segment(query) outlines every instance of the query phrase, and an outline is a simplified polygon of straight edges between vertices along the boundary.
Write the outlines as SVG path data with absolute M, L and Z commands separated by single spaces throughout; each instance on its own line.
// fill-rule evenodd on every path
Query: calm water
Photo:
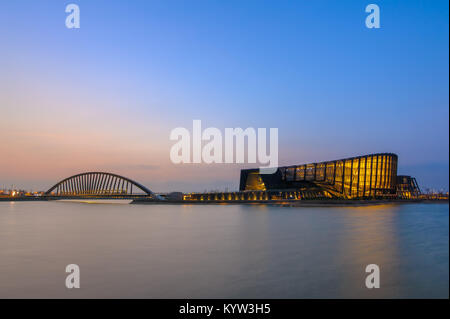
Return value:
M 449 204 L 417 204 L 364 207 L 321 207 L 305 208 L 227 205 L 202 206 L 98 204 L 56 202 L 28 202 L 0 203 L 0 298 L 45 298 L 49 297 L 66 298 L 92 297 L 137 298 L 411 298 L 449 298 Z M 79 264 L 81 271 L 81 289 L 65 289 L 65 266 L 72 263 Z M 381 288 L 369 290 L 365 286 L 365 266 L 374 263 L 380 266 L 381 273 Z

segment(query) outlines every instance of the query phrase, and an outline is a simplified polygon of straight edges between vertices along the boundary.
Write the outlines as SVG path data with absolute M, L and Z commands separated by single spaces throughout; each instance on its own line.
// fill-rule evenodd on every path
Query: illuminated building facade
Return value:
M 419 187 L 415 178 L 410 176 L 403 175 L 399 175 L 398 177 L 397 175 L 397 183 L 396 187 L 397 191 L 397 194 L 399 198 L 409 199 L 412 198 L 417 198 L 420 194 L 421 196 L 421 191 Z
M 259 169 L 246 169 L 241 171 L 240 182 L 240 191 L 267 191 L 292 189 L 299 190 L 306 190 L 320 192 L 327 192 L 333 197 L 344 198 L 348 199 L 355 198 L 392 197 L 396 196 L 397 172 L 397 166 L 398 158 L 396 154 L 390 153 L 380 153 L 325 162 L 279 167 L 275 174 L 259 174 Z

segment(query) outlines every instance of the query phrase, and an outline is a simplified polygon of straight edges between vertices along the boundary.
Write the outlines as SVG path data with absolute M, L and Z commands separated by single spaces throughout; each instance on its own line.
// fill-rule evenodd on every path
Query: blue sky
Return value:
M 0 132 L 4 138 L 0 172 L 0 186 L 13 184 L 42 188 L 59 178 L 88 169 L 111 170 L 134 178 L 157 190 L 202 190 L 206 188 L 237 188 L 240 165 L 190 166 L 181 168 L 171 164 L 168 155 L 171 143 L 168 139 L 170 130 L 180 126 L 191 128 L 193 119 L 201 119 L 205 126 L 224 127 L 278 127 L 280 139 L 280 164 L 295 164 L 379 152 L 393 152 L 399 155 L 399 174 L 414 174 L 422 186 L 448 189 L 449 102 L 448 1 L 99 1 L 18 1 L 0 3 L 0 84 L 0 106 L 2 114 Z M 75 31 L 65 28 L 65 5 L 77 3 L 81 11 L 81 28 Z M 381 10 L 381 29 L 365 28 L 365 6 L 375 2 Z M 33 168 L 23 170 L 29 161 Z

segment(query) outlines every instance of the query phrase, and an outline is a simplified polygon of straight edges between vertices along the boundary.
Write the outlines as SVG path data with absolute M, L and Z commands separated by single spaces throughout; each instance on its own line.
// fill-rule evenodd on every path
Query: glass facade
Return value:
M 317 188 L 328 191 L 335 197 L 346 198 L 360 198 L 390 196 L 395 195 L 397 174 L 397 163 L 398 159 L 397 155 L 390 153 L 381 153 L 325 162 L 305 164 L 285 167 L 279 167 L 279 176 L 280 180 L 276 180 L 272 177 L 267 177 L 258 173 L 249 173 L 247 181 L 241 190 L 257 190 L 266 189 L 284 189 L 288 188 L 293 189 Z M 261 177 L 256 178 L 256 175 Z
M 334 161 L 302 165 L 291 168 L 296 170 L 295 181 L 311 181 L 320 186 L 332 191 L 335 196 L 351 198 L 371 197 L 385 195 L 395 192 L 397 169 L 397 155 L 393 154 L 374 154 L 369 155 Z M 291 167 L 281 168 L 290 171 Z
M 396 187 L 398 196 L 403 199 L 417 198 L 421 195 L 421 191 L 419 187 L 415 178 L 410 176 L 402 175 L 401 176 L 397 176 L 397 180 Z
M 258 190 L 265 190 L 265 186 L 260 175 L 257 173 L 250 173 L 247 179 L 246 183 L 246 187 L 247 189 Z

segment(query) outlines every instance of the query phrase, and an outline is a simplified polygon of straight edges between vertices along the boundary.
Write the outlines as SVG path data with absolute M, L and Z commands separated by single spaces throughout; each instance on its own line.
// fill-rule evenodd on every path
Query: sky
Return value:
M 380 152 L 393 152 L 399 156 L 398 174 L 415 175 L 420 187 L 449 190 L 449 12 L 448 1 L 380 1 L 376 0 L 310 1 L 215 1 L 211 0 L 173 1 L 116 1 L 112 0 L 34 1 L 15 0 L 0 2 L 0 188 L 13 186 L 26 189 L 45 190 L 63 178 L 86 171 L 106 171 L 129 177 L 156 191 L 195 191 L 238 189 L 240 169 L 255 164 L 173 164 L 168 154 L 174 142 L 169 140 L 170 131 L 178 126 L 192 130 L 192 120 L 200 119 L 204 127 L 279 128 L 279 165 L 290 165 L 329 160 Z M 380 29 L 367 29 L 365 6 L 375 2 L 380 8 Z M 80 9 L 80 29 L 66 29 L 66 5 L 76 3 Z

